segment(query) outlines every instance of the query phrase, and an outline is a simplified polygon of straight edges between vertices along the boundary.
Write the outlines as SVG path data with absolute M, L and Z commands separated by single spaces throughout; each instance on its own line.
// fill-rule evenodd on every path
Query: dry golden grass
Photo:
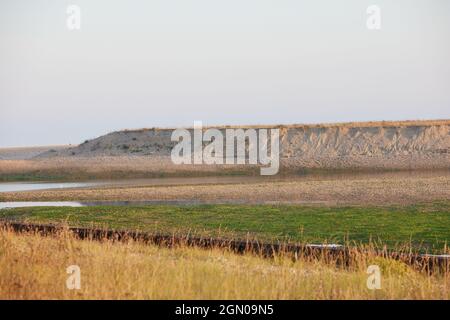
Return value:
M 251 125 L 228 125 L 208 126 L 204 126 L 203 129 L 212 128 L 287 128 L 316 128 L 339 127 L 355 128 L 356 127 L 392 127 L 415 126 L 429 126 L 450 125 L 450 119 L 438 119 L 434 120 L 414 120 L 392 121 L 375 121 L 347 122 L 325 123 L 309 124 L 303 123 L 281 124 L 273 124 L 269 125 L 265 124 Z M 144 128 L 123 130 L 126 132 L 140 132 L 148 130 L 173 130 L 178 128 L 176 127 L 152 127 L 150 128 Z M 192 127 L 187 126 L 186 129 L 191 129 Z
M 277 257 L 273 259 L 265 259 L 251 254 L 239 255 L 224 250 L 181 247 L 173 249 L 163 248 L 134 242 L 120 243 L 108 241 L 99 242 L 75 239 L 70 233 L 63 232 L 51 237 L 42 237 L 33 233 L 17 234 L 3 228 L 0 233 L 0 299 L 7 299 L 450 299 L 450 277 L 449 273 L 430 276 L 414 270 L 400 262 L 367 256 L 357 257 L 347 270 L 335 268 L 333 262 L 300 260 L 295 262 L 287 257 Z M 366 285 L 367 277 L 366 271 L 369 264 L 379 264 L 382 270 L 382 288 L 378 290 L 369 290 Z M 81 269 L 81 290 L 68 290 L 66 286 L 66 268 L 70 265 L 78 265 Z
M 134 172 L 145 173 L 147 170 L 153 172 L 157 170 L 168 169 L 171 164 L 170 157 L 135 157 L 131 156 L 113 157 L 104 156 L 106 157 L 59 157 L 44 159 L 22 160 L 0 160 L 0 174 L 9 174 L 32 173 L 41 172 L 47 174 L 60 174 L 64 173 L 71 177 L 78 174 L 97 174 L 109 171 L 122 172 Z
M 135 156 L 124 155 L 120 156 L 71 157 L 58 157 L 39 159 L 17 160 L 0 160 L 0 181 L 70 181 L 91 180 L 96 179 L 103 180 L 116 179 L 154 178 L 169 177 L 212 176 L 243 175 L 254 175 L 257 169 L 255 166 L 235 165 L 230 166 L 220 165 L 199 165 L 194 167 L 191 165 L 174 165 L 169 156 Z

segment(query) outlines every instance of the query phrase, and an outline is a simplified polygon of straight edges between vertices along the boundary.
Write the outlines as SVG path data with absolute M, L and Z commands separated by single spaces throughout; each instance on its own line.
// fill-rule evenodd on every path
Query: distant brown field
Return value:
M 240 165 L 228 166 L 201 165 L 194 167 L 190 165 L 175 165 L 171 162 L 170 157 L 164 157 L 154 156 L 150 157 L 138 156 L 105 156 L 101 157 L 59 157 L 39 159 L 21 160 L 0 160 L 0 181 L 70 181 L 111 179 L 144 178 L 192 176 L 225 175 L 254 175 L 258 173 L 257 168 L 253 166 L 244 166 Z

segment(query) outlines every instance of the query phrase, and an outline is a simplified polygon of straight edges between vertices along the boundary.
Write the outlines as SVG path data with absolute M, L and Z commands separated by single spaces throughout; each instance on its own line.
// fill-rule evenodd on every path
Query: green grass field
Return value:
M 396 247 L 403 245 L 424 249 L 443 251 L 450 240 L 450 202 L 440 202 L 436 203 L 408 206 L 374 207 L 329 207 L 286 205 L 207 205 L 184 206 L 162 205 L 124 207 L 101 206 L 97 207 L 61 208 L 48 207 L 0 210 L 0 219 L 9 219 L 34 223 L 66 223 L 70 226 L 99 227 L 124 230 L 170 233 L 233 238 L 249 238 L 267 241 L 276 240 L 315 243 L 343 243 L 354 242 L 358 244 L 376 243 Z

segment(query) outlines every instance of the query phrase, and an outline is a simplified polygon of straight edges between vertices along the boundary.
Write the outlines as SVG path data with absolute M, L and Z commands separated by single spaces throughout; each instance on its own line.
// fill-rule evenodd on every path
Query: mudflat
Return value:
M 194 185 L 188 183 L 188 179 L 171 185 L 157 184 L 149 185 L 142 181 L 135 184 L 129 182 L 123 185 L 115 185 L 78 189 L 14 192 L 0 193 L 0 201 L 68 201 L 85 200 L 89 201 L 102 200 L 153 200 L 157 201 L 192 200 L 214 203 L 283 203 L 341 205 L 366 205 L 411 204 L 450 199 L 450 170 L 444 171 L 418 172 L 401 172 L 319 176 L 305 177 L 287 177 L 283 180 L 273 181 L 252 179 L 247 182 L 244 177 L 238 181 L 227 180 L 223 183 L 207 181 L 203 182 L 198 177 Z

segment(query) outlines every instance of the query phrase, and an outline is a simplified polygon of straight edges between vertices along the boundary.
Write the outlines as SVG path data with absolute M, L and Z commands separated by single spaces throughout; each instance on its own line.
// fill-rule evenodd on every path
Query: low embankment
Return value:
M 333 169 L 357 168 L 362 169 L 425 169 L 450 168 L 450 120 L 435 121 L 372 122 L 362 123 L 352 123 L 317 125 L 261 126 L 238 127 L 243 129 L 250 128 L 278 128 L 280 132 L 280 154 L 282 167 L 293 169 L 310 168 Z M 54 150 L 44 153 L 39 157 L 50 157 L 54 156 L 75 157 L 139 156 L 154 157 L 160 157 L 167 161 L 175 142 L 171 141 L 172 129 L 153 129 L 130 130 L 114 132 L 83 143 L 76 147 L 58 151 Z M 220 130 L 224 131 L 229 127 L 221 127 Z
M 316 125 L 306 125 L 239 127 L 244 129 L 255 128 L 276 128 L 280 130 L 280 174 L 302 173 L 310 171 L 344 171 L 415 170 L 450 169 L 450 120 L 431 121 L 377 122 Z M 26 158 L 11 157 L 10 150 L 6 154 L 0 150 L 0 181 L 112 179 L 129 178 L 149 178 L 173 176 L 238 175 L 259 175 L 260 171 L 256 165 L 175 165 L 171 160 L 170 153 L 176 142 L 171 141 L 172 129 L 151 128 L 147 129 L 118 131 L 91 140 L 87 140 L 78 146 L 62 148 L 49 148 L 38 155 L 30 152 Z M 229 127 L 221 127 L 222 132 Z M 30 159 L 29 154 L 35 155 Z

